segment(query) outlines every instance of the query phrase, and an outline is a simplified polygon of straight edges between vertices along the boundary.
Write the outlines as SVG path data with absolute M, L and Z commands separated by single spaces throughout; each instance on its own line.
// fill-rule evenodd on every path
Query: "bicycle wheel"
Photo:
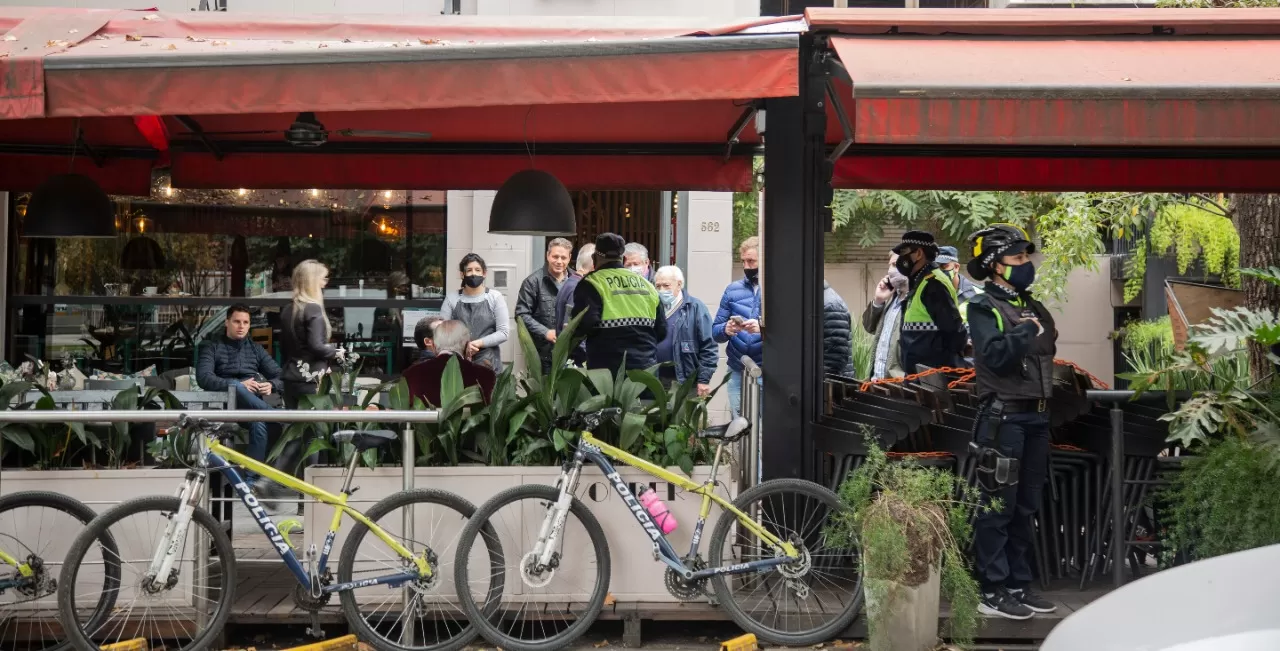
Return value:
M 202 651 L 213 643 L 229 616 L 235 588 L 235 566 L 231 542 L 219 524 L 207 511 L 196 509 L 187 528 L 184 545 L 167 577 L 147 577 L 148 567 L 161 546 L 170 518 L 179 510 L 179 498 L 154 495 L 125 502 L 99 515 L 72 543 L 59 579 L 58 602 L 63 628 L 76 649 L 96 649 L 100 646 L 142 637 L 149 640 L 151 648 L 163 648 L 169 651 Z M 85 561 L 101 553 L 99 540 L 109 534 L 119 549 L 115 555 L 120 566 L 120 579 L 107 589 L 114 593 L 115 604 L 110 613 L 93 627 L 68 618 L 72 605 L 99 598 L 82 592 L 78 577 L 89 570 Z
M 458 598 L 468 618 L 488 642 L 510 651 L 549 651 L 562 648 L 580 637 L 597 618 L 607 595 L 610 572 L 609 553 L 603 530 L 587 506 L 573 498 L 551 564 L 540 571 L 532 564 L 534 548 L 540 531 L 550 531 L 546 519 L 559 497 L 559 489 L 551 486 L 524 485 L 501 492 L 480 507 L 461 533 L 455 564 L 455 586 L 468 586 L 496 578 L 503 591 L 490 602 L 477 604 L 472 590 L 459 590 Z M 483 535 L 491 551 L 498 549 L 498 557 L 477 562 L 472 548 Z
M 719 601 L 739 626 L 769 643 L 788 646 L 807 646 L 826 641 L 842 633 L 858 615 L 862 601 L 860 566 L 856 550 L 828 548 L 825 537 L 828 516 L 841 507 L 837 494 L 815 483 L 797 479 L 779 479 L 765 482 L 742 493 L 732 504 L 774 535 L 797 546 L 801 560 L 762 573 L 724 574 L 711 578 Z M 725 511 L 717 521 L 708 555 L 711 568 L 777 557 L 779 551 L 739 525 L 735 514 Z
M 77 500 L 60 494 L 45 492 L 19 492 L 0 498 L 0 548 L 34 570 L 32 576 L 22 577 L 16 568 L 4 566 L 0 579 L 12 587 L 0 591 L 0 648 L 36 651 L 63 651 L 71 645 L 60 632 L 56 594 L 58 577 L 74 535 L 84 529 L 96 515 L 92 509 Z M 105 553 L 93 562 L 98 569 L 94 578 L 99 586 L 119 580 L 119 564 L 111 557 L 116 544 L 109 537 L 100 544 Z M 74 617 L 89 626 L 101 621 L 113 606 L 113 594 L 104 591 L 100 598 L 76 607 Z
M 453 577 L 453 564 L 460 534 L 475 511 L 474 505 L 453 493 L 435 490 L 413 490 L 396 493 L 376 503 L 365 515 L 415 555 L 427 554 L 433 574 L 430 579 L 411 582 L 401 589 L 351 590 L 341 593 L 342 608 L 349 625 L 359 638 L 381 651 L 452 651 L 462 648 L 475 638 L 478 632 L 470 625 L 457 601 Z M 411 568 L 412 564 L 394 551 L 365 525 L 359 522 L 343 542 L 338 569 L 338 583 L 344 583 L 388 575 Z M 501 594 L 501 577 L 490 577 L 486 585 L 479 586 L 481 600 L 494 603 Z M 479 549 L 485 559 L 499 563 L 502 551 L 495 545 L 486 552 Z M 494 539 L 491 528 L 486 539 Z

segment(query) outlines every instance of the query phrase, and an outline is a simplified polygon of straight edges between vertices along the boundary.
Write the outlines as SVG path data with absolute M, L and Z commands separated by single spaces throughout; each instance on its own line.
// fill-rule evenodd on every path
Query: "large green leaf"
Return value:
M 396 410 L 409 410 L 413 408 L 414 397 L 410 394 L 407 380 L 403 376 L 390 385 L 388 392 L 388 401 L 391 409 Z
M 463 409 L 483 402 L 483 396 L 479 387 L 473 385 L 465 388 L 455 395 L 451 401 L 446 402 L 440 409 L 439 423 L 442 428 L 451 420 L 461 415 Z
M 575 332 L 585 313 L 585 311 L 572 319 L 558 335 L 552 351 L 552 373 L 556 374 L 558 370 L 565 368 L 573 348 L 578 344 L 575 340 Z
M 660 424 L 665 426 L 667 419 L 669 399 L 664 383 L 653 373 L 647 370 L 634 369 L 627 372 L 628 379 L 648 390 L 654 397 L 654 401 Z
M 8 409 L 14 397 L 24 396 L 28 391 L 33 389 L 35 385 L 30 382 L 16 380 L 6 384 L 0 388 L 0 409 Z
M 306 432 L 312 425 L 304 422 L 295 422 L 290 424 L 284 428 L 275 446 L 274 445 L 267 457 L 267 461 L 270 462 L 278 458 L 287 444 L 291 441 L 299 439 L 304 436 Z
M 597 411 L 603 409 L 609 405 L 610 398 L 604 395 L 595 395 L 578 404 L 576 410 L 584 413 Z
M 590 369 L 586 371 L 586 376 L 598 395 L 605 396 L 611 400 L 614 398 L 614 372 L 607 369 L 598 369 Z
M 647 430 L 645 418 L 642 414 L 626 413 L 622 417 L 620 444 L 621 449 L 631 451 L 636 442 L 639 441 Z
M 35 452 L 35 441 L 31 434 L 23 427 L 15 425 L 7 425 L 0 429 L 0 438 L 7 442 L 11 443 L 28 452 Z
M 516 318 L 518 337 L 525 361 L 525 374 L 529 381 L 536 386 L 540 387 L 542 380 L 542 370 L 539 362 L 540 356 L 531 336 L 524 324 L 522 319 Z
M 447 405 L 453 402 L 463 391 L 464 383 L 460 368 L 460 363 L 456 355 L 450 355 L 440 380 L 440 395 L 441 405 Z

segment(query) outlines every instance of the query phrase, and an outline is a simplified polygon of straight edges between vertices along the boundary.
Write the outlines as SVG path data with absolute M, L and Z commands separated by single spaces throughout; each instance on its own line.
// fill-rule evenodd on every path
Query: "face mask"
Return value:
M 912 272 L 914 265 L 914 261 L 904 255 L 897 258 L 895 262 L 895 266 L 898 271 L 905 276 L 909 277 Z
M 669 290 L 659 290 L 658 294 L 663 306 L 669 310 L 675 300 L 675 294 Z
M 1036 274 L 1034 264 L 1030 262 L 1021 265 L 1013 266 L 1006 266 L 1003 276 L 1006 281 L 1015 289 L 1020 292 L 1025 291 L 1034 282 Z
M 895 290 L 900 291 L 906 288 L 909 282 L 908 277 L 901 272 L 896 267 L 888 272 L 888 275 L 890 284 Z
M 477 288 L 484 284 L 485 280 L 485 276 L 475 275 L 468 275 L 463 278 L 462 283 L 464 287 L 473 288 Z
M 645 276 L 647 271 L 645 266 L 638 265 L 628 266 L 629 270 L 641 276 Z
M 759 270 L 756 268 L 752 268 L 743 270 L 748 281 L 754 281 L 757 279 Z

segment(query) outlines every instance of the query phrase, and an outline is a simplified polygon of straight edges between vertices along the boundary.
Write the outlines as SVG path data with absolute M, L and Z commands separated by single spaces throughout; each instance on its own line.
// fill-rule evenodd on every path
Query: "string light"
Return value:
M 172 197 L 174 192 L 173 188 L 170 186 L 166 186 L 163 190 L 164 195 L 167 197 Z
M 392 197 L 392 191 L 387 190 L 383 192 L 384 199 L 390 200 Z
M 317 189 L 312 189 L 308 192 L 310 192 L 310 196 L 314 198 L 319 196 L 319 190 Z
M 242 197 L 247 195 L 248 191 L 247 189 L 241 188 L 237 190 L 237 194 Z

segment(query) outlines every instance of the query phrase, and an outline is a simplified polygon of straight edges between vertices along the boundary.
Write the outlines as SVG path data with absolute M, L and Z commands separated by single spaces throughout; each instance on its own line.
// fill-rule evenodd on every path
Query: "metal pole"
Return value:
M 208 599 L 209 557 L 209 541 L 197 520 L 193 517 L 191 523 L 195 530 L 195 534 L 193 542 L 195 546 L 195 566 L 193 574 L 193 606 L 196 612 L 197 626 L 201 628 L 207 625 L 209 616 L 208 604 L 212 602 Z M 196 483 L 197 489 L 203 489 L 199 499 L 200 508 L 207 512 L 210 512 L 212 482 L 206 477 L 205 481 Z M 234 589 L 234 586 L 220 586 L 220 589 Z
M 744 355 L 741 360 L 743 364 L 743 382 L 742 386 L 744 415 L 751 423 L 749 450 L 751 471 L 749 477 L 748 488 L 757 484 L 762 480 L 761 419 L 760 400 L 760 379 L 762 375 L 762 369 L 748 356 Z
M 414 431 L 411 426 L 406 425 L 402 432 L 402 456 L 403 490 L 410 491 L 414 489 L 415 449 Z M 405 646 L 415 646 L 414 608 L 413 597 L 415 593 L 409 584 L 405 584 L 402 588 L 402 601 L 404 624 L 402 628 L 401 641 Z M 404 542 L 407 547 L 414 538 L 414 523 L 412 505 L 408 505 L 402 515 L 402 529 Z
M 1123 571 L 1126 553 L 1125 528 L 1123 524 L 1125 517 L 1125 508 L 1123 494 L 1124 472 L 1124 413 L 1119 404 L 1114 404 L 1110 410 L 1112 443 L 1111 447 L 1112 465 L 1111 488 L 1113 526 L 1110 557 L 1112 562 L 1113 581 L 1115 588 L 1124 585 Z
M 231 422 L 273 422 L 290 423 L 294 422 L 317 423 L 347 422 L 384 423 L 436 423 L 440 412 L 433 410 L 414 411 L 404 410 L 349 411 L 345 410 L 213 410 L 201 411 L 161 410 L 111 411 L 22 410 L 0 412 L 0 424 L 15 423 L 45 424 L 49 423 L 96 422 L 167 423 L 177 422 L 184 416 L 206 419 L 212 423 Z

